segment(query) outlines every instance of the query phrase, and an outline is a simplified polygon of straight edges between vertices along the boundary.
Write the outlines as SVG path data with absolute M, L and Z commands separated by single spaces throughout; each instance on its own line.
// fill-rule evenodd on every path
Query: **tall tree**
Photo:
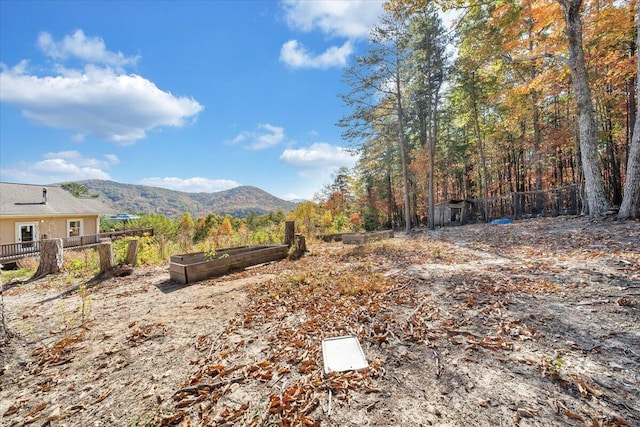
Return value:
M 223 220 L 218 230 L 218 233 L 223 236 L 233 236 L 234 232 L 234 229 L 231 223 L 231 219 L 229 215 L 227 215 Z
M 590 215 L 603 215 L 611 208 L 606 194 L 600 168 L 597 129 L 594 110 L 583 48 L 582 15 L 582 0 L 558 0 L 564 11 L 566 30 L 568 41 L 569 58 L 568 62 L 571 73 L 577 112 L 582 166 L 585 180 L 585 192 Z
M 543 163 L 542 154 L 542 118 L 544 93 L 549 91 L 546 82 L 539 79 L 542 67 L 542 49 L 547 50 L 551 38 L 549 34 L 551 25 L 546 22 L 552 17 L 554 11 L 550 10 L 542 11 L 534 5 L 535 0 L 525 0 L 521 2 L 508 2 L 493 12 L 492 17 L 493 25 L 502 30 L 500 41 L 501 57 L 507 59 L 506 64 L 517 78 L 506 91 L 510 98 L 515 98 L 517 102 L 524 102 L 526 106 L 512 104 L 510 115 L 520 116 L 513 111 L 524 112 L 528 117 L 518 117 L 519 120 L 530 120 L 533 128 L 533 160 L 535 172 L 535 188 L 536 192 L 535 213 L 540 213 L 543 209 L 543 174 L 542 167 Z M 520 57 L 537 59 L 527 60 Z M 513 96 L 519 93 L 523 95 Z
M 627 173 L 623 198 L 618 217 L 621 219 L 636 218 L 640 218 L 640 110 L 638 108 L 627 163 Z M 640 100 L 640 3 L 638 3 L 636 13 L 637 39 L 636 45 L 637 53 L 638 72 L 636 80 L 636 89 L 637 99 Z
M 435 229 L 435 205 L 434 186 L 436 145 L 438 140 L 438 120 L 441 88 L 446 76 L 447 44 L 450 40 L 443 27 L 436 8 L 432 5 L 428 5 L 423 9 L 417 12 L 411 22 L 410 28 L 412 53 L 410 57 L 412 74 L 412 81 L 409 87 L 410 95 L 415 112 L 419 138 L 422 147 L 426 147 L 428 154 L 428 199 L 429 229 Z
M 475 137 L 475 146 L 480 166 L 478 180 L 480 184 L 483 211 L 483 219 L 488 222 L 490 218 L 489 203 L 489 186 L 490 186 L 488 141 L 487 134 L 494 125 L 496 112 L 496 104 L 489 101 L 497 91 L 496 81 L 498 77 L 494 71 L 496 37 L 495 32 L 488 24 L 488 20 L 492 6 L 482 5 L 471 7 L 458 27 L 461 37 L 461 42 L 459 46 L 459 56 L 456 62 L 456 85 L 463 96 L 462 103 L 465 107 L 465 113 L 458 113 L 464 121 L 469 133 Z M 477 42 L 477 34 L 482 34 L 483 43 Z
M 380 125 L 387 125 L 391 122 L 381 114 L 380 106 L 387 107 L 393 104 L 397 139 L 397 144 L 402 172 L 405 231 L 411 230 L 410 188 L 409 184 L 405 121 L 405 110 L 403 94 L 407 78 L 404 71 L 405 59 L 408 54 L 408 22 L 406 16 L 400 13 L 387 13 L 382 16 L 379 24 L 372 29 L 369 48 L 365 54 L 354 59 L 355 64 L 345 71 L 345 82 L 353 89 L 342 97 L 346 104 L 354 109 L 353 113 L 340 120 L 339 125 L 348 129 L 342 134 L 348 139 L 361 141 L 376 135 Z
M 90 194 L 89 189 L 85 186 L 81 184 L 74 182 L 66 183 L 59 186 L 69 192 L 76 197 L 81 198 L 97 198 L 100 197 L 96 194 Z
M 350 182 L 351 180 L 349 168 L 343 166 L 334 171 L 331 178 L 332 182 L 324 186 L 320 192 L 319 197 L 323 202 L 324 208 L 328 210 L 332 216 L 336 216 L 340 214 L 348 214 L 353 198 L 351 193 Z
M 189 249 L 193 241 L 196 229 L 194 220 L 189 212 L 185 212 L 180 219 L 178 223 L 178 238 L 180 243 L 184 248 Z
M 583 48 L 582 18 L 583 0 L 554 0 L 563 8 L 566 35 L 569 54 L 568 62 L 571 75 L 578 120 L 580 151 L 585 183 L 586 201 L 590 215 L 602 215 L 610 210 L 610 204 L 606 194 L 600 168 L 600 163 L 596 121 Z M 390 0 L 388 8 L 392 10 L 401 9 L 407 6 L 420 7 L 433 2 L 440 4 L 445 8 L 461 8 L 471 9 L 488 3 L 475 0 Z
M 381 130 L 387 129 L 388 133 L 381 132 L 378 136 L 370 139 L 362 145 L 361 154 L 356 169 L 363 182 L 362 188 L 366 193 L 364 207 L 368 210 L 369 226 L 372 230 L 377 224 L 377 215 L 385 218 L 384 223 L 385 228 L 393 228 L 397 223 L 397 207 L 394 186 L 396 180 L 397 160 L 397 153 L 394 135 L 388 126 Z

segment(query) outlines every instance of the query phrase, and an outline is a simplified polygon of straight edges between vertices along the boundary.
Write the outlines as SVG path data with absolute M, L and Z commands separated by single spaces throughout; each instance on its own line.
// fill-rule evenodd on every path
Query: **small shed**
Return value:
M 448 201 L 439 203 L 435 205 L 434 218 L 435 226 L 458 225 L 466 224 L 473 213 L 473 202 L 469 200 L 461 200 L 453 199 Z

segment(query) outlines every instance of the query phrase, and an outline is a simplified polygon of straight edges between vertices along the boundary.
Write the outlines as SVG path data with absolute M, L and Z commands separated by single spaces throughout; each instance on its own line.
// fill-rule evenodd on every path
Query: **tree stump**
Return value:
M 100 273 L 104 273 L 108 271 L 114 267 L 114 262 L 111 242 L 101 242 L 97 247 L 98 252 L 100 261 Z
M 295 236 L 295 222 L 293 221 L 286 221 L 285 224 L 285 233 L 284 244 L 290 247 L 291 246 L 293 245 Z
M 127 249 L 126 260 L 126 264 L 134 267 L 137 266 L 137 262 L 139 245 L 139 239 L 129 240 Z
M 289 255 L 290 259 L 298 259 L 302 257 L 307 250 L 306 245 L 306 239 L 304 235 L 300 234 L 295 234 L 294 243 L 291 247 L 289 252 L 290 256 Z
M 62 239 L 50 239 L 41 241 L 40 260 L 39 266 L 32 279 L 37 279 L 45 276 L 49 274 L 56 274 L 62 272 L 63 262 L 63 246 Z

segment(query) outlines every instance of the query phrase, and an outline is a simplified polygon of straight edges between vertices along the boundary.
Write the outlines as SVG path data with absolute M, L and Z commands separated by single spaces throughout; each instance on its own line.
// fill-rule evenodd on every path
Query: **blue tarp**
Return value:
M 128 220 L 141 218 L 139 216 L 126 213 L 119 213 L 119 214 L 108 216 L 110 217 L 108 217 L 104 219 L 111 220 Z
M 509 218 L 506 218 L 502 219 L 497 219 L 490 222 L 490 224 L 494 225 L 501 224 L 508 224 L 513 222 L 513 220 Z

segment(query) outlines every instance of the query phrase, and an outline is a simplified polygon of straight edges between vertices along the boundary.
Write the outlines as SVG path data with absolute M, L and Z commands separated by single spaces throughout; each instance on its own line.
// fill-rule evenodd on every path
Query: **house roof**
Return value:
M 0 217 L 11 216 L 29 216 L 34 217 L 80 215 L 99 215 L 115 213 L 115 210 L 103 201 L 97 198 L 77 198 L 67 191 L 57 186 L 49 186 L 8 183 L 0 182 Z M 46 199 L 46 204 L 43 195 L 43 188 L 47 188 Z

